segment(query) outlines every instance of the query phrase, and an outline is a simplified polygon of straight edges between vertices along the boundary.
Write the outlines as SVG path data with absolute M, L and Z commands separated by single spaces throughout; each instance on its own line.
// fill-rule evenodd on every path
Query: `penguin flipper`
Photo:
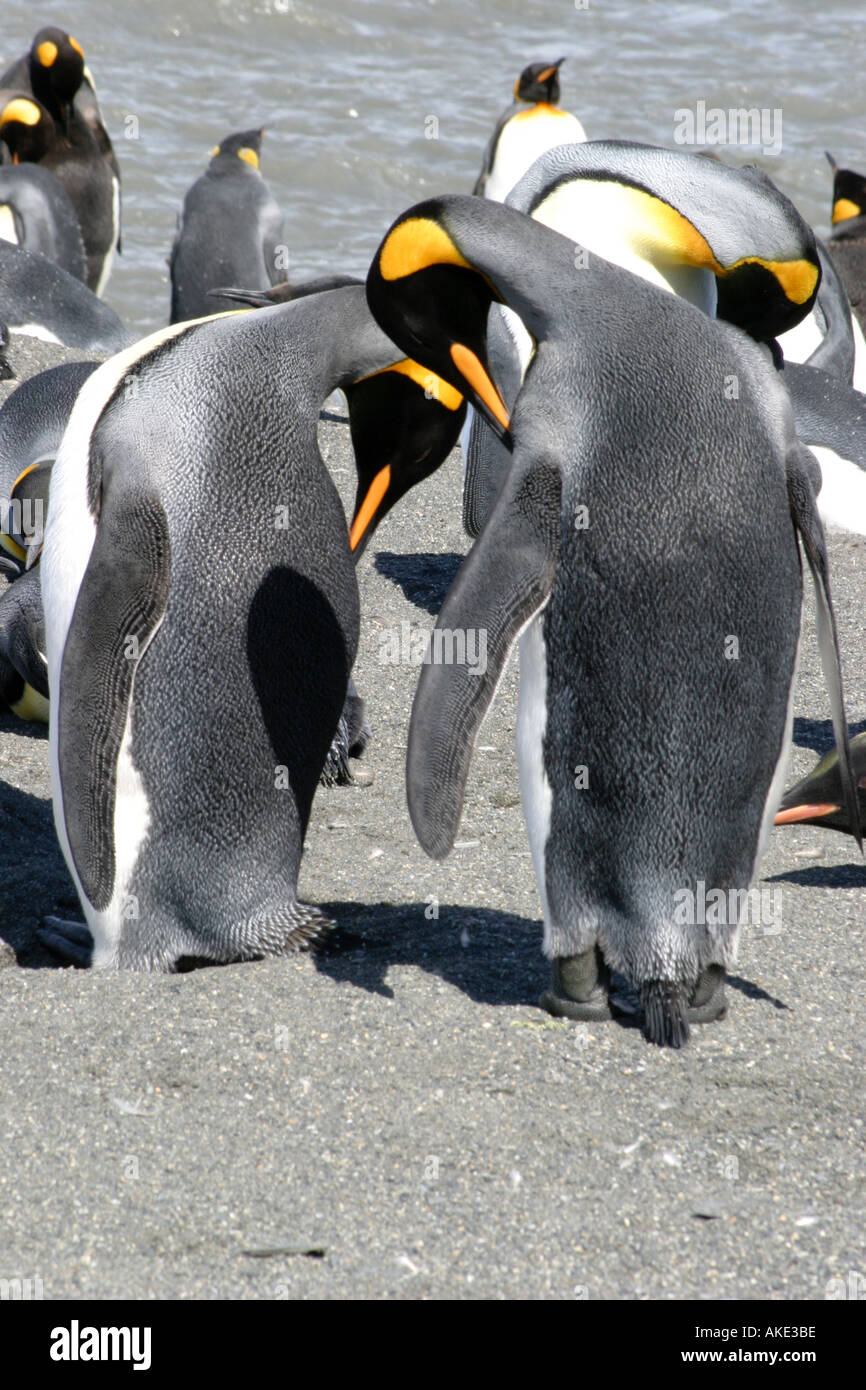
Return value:
M 142 491 L 112 486 L 110 478 L 103 490 L 101 515 L 91 555 L 77 598 L 62 656 L 58 720 L 58 753 L 64 817 L 71 854 L 84 891 L 97 911 L 106 908 L 112 897 L 115 871 L 114 818 L 118 757 L 125 730 L 136 667 L 164 613 L 169 590 L 170 548 L 167 519 L 158 499 Z
M 407 751 L 407 798 L 412 822 L 421 845 L 432 858 L 442 859 L 451 849 L 459 824 L 465 787 L 476 736 L 492 700 L 513 645 L 523 629 L 546 603 L 555 577 L 560 541 L 562 473 L 555 463 L 536 457 L 527 465 L 516 458 L 485 529 L 465 559 L 447 595 L 433 633 L 450 633 L 450 657 L 454 655 L 455 637 L 475 635 L 476 655 L 480 657 L 482 633 L 486 643 L 486 666 L 437 663 L 435 647 L 423 666 L 413 704 Z
M 818 513 L 812 481 L 814 463 L 809 451 L 796 440 L 786 458 L 788 495 L 792 516 L 803 546 L 812 576 L 816 598 L 816 626 L 823 671 L 830 698 L 834 736 L 839 756 L 843 803 L 858 847 L 863 850 L 856 782 L 852 761 L 844 703 L 842 676 L 837 630 L 830 592 L 827 555 L 824 534 Z

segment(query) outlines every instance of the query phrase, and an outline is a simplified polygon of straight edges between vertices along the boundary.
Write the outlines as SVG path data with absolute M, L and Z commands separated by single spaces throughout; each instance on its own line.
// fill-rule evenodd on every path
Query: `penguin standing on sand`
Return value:
M 407 793 L 413 824 L 425 851 L 441 859 L 454 843 L 475 739 L 514 642 L 521 635 L 518 755 L 523 803 L 543 911 L 545 952 L 554 962 L 554 985 L 541 1001 L 551 1012 L 584 1020 L 611 1016 L 610 970 L 619 970 L 639 990 L 645 1034 L 654 1043 L 683 1046 L 692 1023 L 722 1016 L 725 973 L 736 957 L 740 894 L 750 886 L 778 801 L 787 754 L 802 591 L 798 534 L 815 579 L 822 650 L 849 807 L 855 803 L 823 534 L 814 504 L 811 459 L 795 438 L 787 397 L 766 353 L 741 333 L 595 256 L 576 272 L 573 243 L 514 210 L 468 198 L 442 197 L 411 208 L 388 231 L 368 272 L 368 303 L 380 324 L 403 348 L 469 395 L 514 452 L 512 465 L 484 529 L 449 590 L 434 631 L 487 632 L 487 670 L 434 662 L 424 665 L 414 701 L 407 754 Z M 521 316 L 535 349 L 511 417 L 489 375 L 485 347 L 488 310 L 497 296 Z M 690 242 L 696 269 L 701 257 L 687 225 L 667 221 L 670 238 Z M 740 384 L 736 400 L 724 395 L 732 373 Z M 695 902 L 714 904 L 697 921 Z
M 359 599 L 343 508 L 316 444 L 320 406 L 333 388 L 346 385 L 358 392 L 405 357 L 374 324 L 359 286 L 252 313 L 238 312 L 165 329 L 111 359 L 89 378 L 79 395 L 54 466 L 42 569 L 51 698 L 51 761 L 55 819 L 61 844 L 89 925 L 50 921 L 42 936 L 54 949 L 84 965 L 172 971 L 184 960 L 226 961 L 280 953 L 310 944 L 329 925 L 318 910 L 297 901 L 296 879 L 313 794 L 341 716 L 358 639 Z M 425 413 L 431 403 L 419 389 L 415 407 Z
M 232 300 L 215 298 L 212 291 L 221 286 L 239 284 L 251 290 L 265 290 L 285 278 L 285 270 L 279 265 L 278 248 L 282 243 L 283 216 L 259 170 L 262 130 L 253 130 L 230 135 L 217 146 L 205 173 L 193 184 L 186 196 L 170 258 L 171 288 L 171 324 L 212 314 L 232 308 Z
M 0 89 L 29 96 L 49 113 L 54 128 L 47 150 L 39 160 L 61 180 L 76 210 L 87 255 L 87 284 L 97 295 L 103 292 L 110 273 L 114 252 L 120 243 L 120 180 L 118 164 L 100 112 L 93 83 L 80 44 L 62 30 L 50 26 L 38 32 L 29 51 L 0 77 Z
M 565 58 L 553 64 L 537 63 L 525 68 L 515 84 L 513 102 L 500 116 L 484 154 L 482 168 L 473 190 L 474 195 L 502 202 L 514 185 L 541 154 L 557 144 L 582 142 L 586 137 L 580 121 L 557 105 L 560 96 L 559 70 Z

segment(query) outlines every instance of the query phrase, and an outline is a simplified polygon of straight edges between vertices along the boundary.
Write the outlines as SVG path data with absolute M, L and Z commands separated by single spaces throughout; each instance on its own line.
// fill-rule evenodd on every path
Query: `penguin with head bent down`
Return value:
M 50 749 L 56 827 L 88 924 L 48 921 L 41 936 L 54 950 L 81 964 L 169 971 L 188 960 L 232 961 L 303 948 L 328 925 L 318 910 L 297 901 L 297 873 L 314 790 L 340 719 L 358 639 L 359 599 L 343 508 L 316 444 L 320 406 L 333 388 L 345 385 L 359 403 L 365 378 L 402 380 L 403 353 L 375 326 L 362 287 L 350 287 L 254 313 L 238 312 L 165 329 L 109 360 L 87 380 L 76 402 L 52 472 L 50 505 L 41 564 L 51 702 Z M 457 432 L 427 443 L 447 453 Z M 417 389 L 416 408 L 425 414 L 432 403 Z
M 787 754 L 802 591 L 799 534 L 815 579 L 821 639 L 848 804 L 855 805 L 823 536 L 813 497 L 814 469 L 794 435 L 789 403 L 766 352 L 732 328 L 597 257 L 576 270 L 573 243 L 518 212 L 473 198 L 443 197 L 416 206 L 396 221 L 378 250 L 367 278 L 368 302 L 378 322 L 402 347 L 470 397 L 513 450 L 512 465 L 479 538 L 463 563 L 439 614 L 437 630 L 487 631 L 487 670 L 432 663 L 424 666 L 413 705 L 407 757 L 407 794 L 413 825 L 426 852 L 441 859 L 454 843 L 475 738 L 515 641 L 521 637 L 518 755 L 522 798 L 544 917 L 544 950 L 554 963 L 554 983 L 542 1002 L 551 1012 L 586 1020 L 611 1016 L 610 970 L 624 974 L 640 993 L 645 1034 L 654 1043 L 680 1047 L 692 1023 L 723 1015 L 725 970 L 736 958 L 741 894 L 749 887 L 778 802 Z M 488 309 L 497 297 L 519 314 L 533 340 L 532 358 L 510 416 L 489 373 L 485 343 Z M 733 375 L 739 388 L 735 399 L 724 388 Z

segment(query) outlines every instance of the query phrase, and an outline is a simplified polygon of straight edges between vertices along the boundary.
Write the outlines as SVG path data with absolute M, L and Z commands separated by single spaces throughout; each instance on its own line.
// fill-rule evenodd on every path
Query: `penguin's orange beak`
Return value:
M 774 824 L 779 825 L 796 823 L 825 816 L 841 809 L 838 805 L 830 804 L 805 804 L 781 811 L 774 817 Z

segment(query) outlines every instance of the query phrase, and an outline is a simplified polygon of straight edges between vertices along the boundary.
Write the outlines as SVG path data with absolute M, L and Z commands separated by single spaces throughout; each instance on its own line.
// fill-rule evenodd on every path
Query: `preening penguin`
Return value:
M 557 106 L 560 97 L 559 70 L 565 58 L 553 64 L 537 63 L 525 68 L 515 84 L 513 102 L 500 116 L 484 154 L 482 168 L 473 190 L 474 195 L 501 202 L 534 161 L 545 151 L 557 145 L 582 141 L 586 139 L 580 120 Z
M 798 533 L 812 569 L 837 742 L 844 752 L 845 805 L 855 805 L 823 538 L 811 489 L 811 461 L 795 438 L 787 397 L 765 353 L 739 332 L 597 257 L 576 270 L 573 243 L 513 210 L 470 198 L 444 197 L 415 206 L 391 226 L 368 275 L 368 303 L 388 336 L 470 397 L 513 450 L 513 462 L 485 527 L 460 569 L 439 615 L 437 630 L 487 631 L 487 670 L 433 663 L 423 667 L 411 715 L 406 788 L 413 823 L 424 850 L 441 859 L 454 843 L 475 738 L 514 642 L 521 637 L 518 751 L 522 797 L 545 922 L 544 950 L 555 964 L 554 988 L 543 1001 L 552 1012 L 592 1019 L 609 1014 L 608 970 L 617 968 L 640 989 L 646 1034 L 653 1042 L 681 1046 L 693 1021 L 721 1016 L 724 970 L 735 958 L 740 915 L 730 896 L 748 889 L 778 801 L 787 749 L 802 588 Z M 511 416 L 489 374 L 485 343 L 488 310 L 497 296 L 520 316 L 533 339 L 534 353 Z M 694 920 L 702 889 L 716 891 L 726 908 Z M 740 383 L 736 399 L 724 394 L 731 373 Z
M 73 204 L 81 229 L 87 257 L 87 284 L 96 294 L 102 294 L 110 273 L 114 251 L 120 240 L 120 171 L 98 105 L 91 75 L 86 66 L 83 51 L 76 40 L 56 27 L 46 27 L 36 35 L 30 50 L 0 77 L 0 89 L 28 94 L 48 112 L 53 124 L 45 150 L 38 159 L 61 180 Z
M 718 313 L 760 341 L 771 339 L 806 315 L 814 303 L 821 277 L 814 234 L 787 198 L 758 169 L 737 169 L 684 153 L 623 141 L 602 141 L 563 146 L 541 156 L 509 195 L 506 203 L 577 242 L 573 255 L 576 274 L 598 256 L 657 286 L 690 301 L 709 315 Z M 477 536 L 509 465 L 507 453 L 481 418 L 476 417 L 465 439 L 464 521 L 469 534 Z M 491 315 L 488 350 L 507 405 L 512 404 L 533 350 L 531 340 L 517 316 L 497 305 Z
M 858 821 L 852 826 L 849 809 L 845 804 L 838 752 L 834 749 L 819 761 L 810 773 L 785 794 L 775 819 L 775 825 L 808 823 L 854 835 L 866 829 L 866 733 L 859 733 L 851 742 L 851 756 L 857 791 Z
M 259 170 L 262 130 L 231 134 L 216 147 L 206 171 L 187 192 L 170 260 L 172 290 L 171 324 L 212 314 L 234 307 L 230 298 L 215 298 L 212 291 L 221 286 L 240 284 L 252 290 L 265 290 L 285 278 L 285 270 L 279 266 L 278 248 L 282 243 L 282 214 Z
M 88 379 L 77 400 L 52 473 L 42 572 L 52 713 L 50 740 L 55 821 L 89 926 L 50 922 L 43 939 L 74 960 L 97 966 L 173 971 L 182 959 L 232 961 L 301 948 L 328 925 L 318 910 L 296 901 L 297 872 L 313 794 L 344 705 L 358 638 L 358 592 L 343 508 L 317 447 L 319 407 L 334 387 L 352 387 L 404 358 L 376 326 L 359 286 L 252 313 L 240 312 L 170 327 L 114 357 Z M 430 405 L 419 390 L 418 409 Z

